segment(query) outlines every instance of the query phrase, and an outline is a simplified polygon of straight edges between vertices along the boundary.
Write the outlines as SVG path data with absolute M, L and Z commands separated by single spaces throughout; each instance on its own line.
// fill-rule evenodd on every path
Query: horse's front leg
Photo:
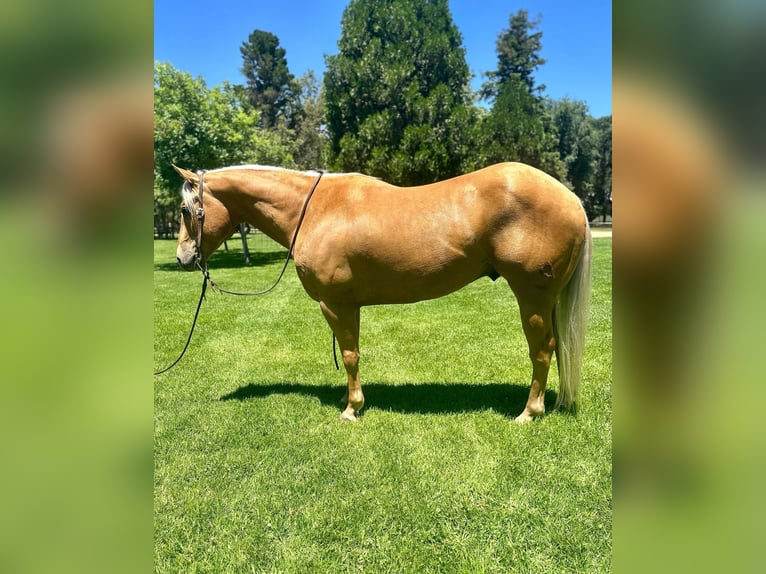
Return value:
M 355 421 L 357 415 L 364 405 L 364 398 L 361 387 L 359 375 L 359 348 L 360 308 L 353 306 L 338 306 L 321 301 L 320 307 L 327 321 L 336 337 L 342 353 L 342 357 L 348 380 L 348 390 L 345 398 L 347 405 L 340 417 L 341 420 Z

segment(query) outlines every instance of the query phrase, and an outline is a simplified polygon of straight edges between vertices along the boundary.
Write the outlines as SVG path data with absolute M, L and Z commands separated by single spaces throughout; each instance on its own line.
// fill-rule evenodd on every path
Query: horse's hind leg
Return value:
M 343 420 L 355 421 L 357 413 L 364 407 L 364 398 L 361 387 L 358 368 L 359 360 L 359 345 L 360 311 L 359 307 L 336 306 L 321 302 L 320 307 L 327 321 L 336 337 L 342 353 L 342 357 L 348 380 L 348 390 L 346 396 L 347 405 L 340 417 Z
M 516 418 L 516 422 L 526 422 L 540 415 L 545 412 L 544 397 L 551 360 L 556 346 L 553 330 L 552 316 L 554 304 L 537 302 L 533 303 L 519 299 L 520 312 L 523 328 L 529 347 L 529 356 L 531 360 L 533 369 L 529 395 L 526 405 L 522 413 Z

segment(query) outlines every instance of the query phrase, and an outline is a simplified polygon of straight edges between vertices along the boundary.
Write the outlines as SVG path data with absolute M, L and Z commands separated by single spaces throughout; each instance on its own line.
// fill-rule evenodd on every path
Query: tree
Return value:
M 565 169 L 555 149 L 556 141 L 550 118 L 541 107 L 538 99 L 529 93 L 526 85 L 518 78 L 510 78 L 501 84 L 491 111 L 482 121 L 480 147 L 485 163 L 494 163 L 502 161 L 520 161 L 538 168 L 560 179 L 565 174 Z
M 531 32 L 539 25 L 539 21 L 529 22 L 526 10 L 520 10 L 509 17 L 509 28 L 499 33 L 496 45 L 498 59 L 497 70 L 486 74 L 489 79 L 480 92 L 482 96 L 493 100 L 491 111 L 481 122 L 481 150 L 487 163 L 502 161 L 520 161 L 539 168 L 560 179 L 565 175 L 565 169 L 557 153 L 555 130 L 550 116 L 543 107 L 541 97 L 535 92 L 541 92 L 545 86 L 535 86 L 533 74 L 536 68 L 546 62 L 540 55 L 542 32 Z
M 538 67 L 544 64 L 546 60 L 540 56 L 542 32 L 532 32 L 540 25 L 540 19 L 529 21 L 527 11 L 522 9 L 509 17 L 509 27 L 499 34 L 496 44 L 496 49 L 498 57 L 498 70 L 486 74 L 488 80 L 482 88 L 481 93 L 482 97 L 491 99 L 497 96 L 502 86 L 510 80 L 521 81 L 529 94 L 539 93 L 545 90 L 545 85 L 535 86 L 533 74 Z
M 288 68 L 285 49 L 280 47 L 278 38 L 273 33 L 255 29 L 249 36 L 247 41 L 242 43 L 240 50 L 243 60 L 242 72 L 246 79 L 246 89 L 250 103 L 260 112 L 261 126 L 267 129 L 275 128 L 278 119 L 284 115 L 295 90 L 295 80 Z
M 338 55 L 326 57 L 325 89 L 331 160 L 337 169 L 363 171 L 402 185 L 411 185 L 435 181 L 460 173 L 473 146 L 465 141 L 476 115 L 470 103 L 469 81 L 470 77 L 460 33 L 454 24 L 446 0 L 352 0 L 344 11 Z
M 326 162 L 328 139 L 325 122 L 325 100 L 321 84 L 317 80 L 313 71 L 310 70 L 296 81 L 297 88 L 293 102 L 290 120 L 280 128 L 283 140 L 288 142 L 297 168 L 305 169 L 322 168 L 326 166 Z
M 155 214 L 162 219 L 176 219 L 181 179 L 171 166 L 175 164 L 194 169 L 207 169 L 241 163 L 271 163 L 281 165 L 292 165 L 292 159 L 285 145 L 277 135 L 258 128 L 258 114 L 249 103 L 243 89 L 226 83 L 211 90 L 207 88 L 203 80 L 177 70 L 169 63 L 154 63 L 154 180 Z
M 586 200 L 590 195 L 595 166 L 594 137 L 592 119 L 588 112 L 585 102 L 565 98 L 561 100 L 546 102 L 555 127 L 557 136 L 556 148 L 565 168 L 565 181 L 581 199 Z
M 589 212 L 593 218 L 601 216 L 605 222 L 612 213 L 612 115 L 593 120 L 594 134 L 595 167 L 591 192 L 586 203 Z

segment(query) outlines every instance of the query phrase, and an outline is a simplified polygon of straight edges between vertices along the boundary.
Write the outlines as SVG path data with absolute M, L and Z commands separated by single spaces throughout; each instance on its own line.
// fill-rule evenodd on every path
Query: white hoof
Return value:
M 523 412 L 515 418 L 515 422 L 520 424 L 527 423 L 534 420 L 544 413 L 534 414 L 529 412 L 525 410 L 524 412 Z
M 347 421 L 356 422 L 357 418 L 353 410 L 354 409 L 346 409 L 342 414 L 341 412 L 340 419 L 342 421 Z

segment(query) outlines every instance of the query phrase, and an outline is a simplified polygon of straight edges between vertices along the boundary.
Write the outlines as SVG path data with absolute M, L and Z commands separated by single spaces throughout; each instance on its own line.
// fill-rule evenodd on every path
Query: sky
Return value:
M 203 78 L 209 88 L 227 81 L 236 84 L 244 84 L 240 46 L 254 29 L 275 33 L 285 51 L 290 72 L 298 78 L 311 68 L 320 80 L 325 70 L 324 56 L 336 54 L 343 12 L 348 0 L 155 0 L 154 37 L 154 60 L 169 62 L 177 69 Z M 500 32 L 509 27 L 509 16 L 522 8 L 528 10 L 530 21 L 540 17 L 539 31 L 543 31 L 541 56 L 547 60 L 534 75 L 537 83 L 547 86 L 544 94 L 555 99 L 567 98 L 586 102 L 592 117 L 611 115 L 611 0 L 448 0 L 454 22 L 462 34 L 467 63 L 474 76 L 471 88 L 478 89 L 485 79 L 481 74 L 497 68 L 496 40 Z

